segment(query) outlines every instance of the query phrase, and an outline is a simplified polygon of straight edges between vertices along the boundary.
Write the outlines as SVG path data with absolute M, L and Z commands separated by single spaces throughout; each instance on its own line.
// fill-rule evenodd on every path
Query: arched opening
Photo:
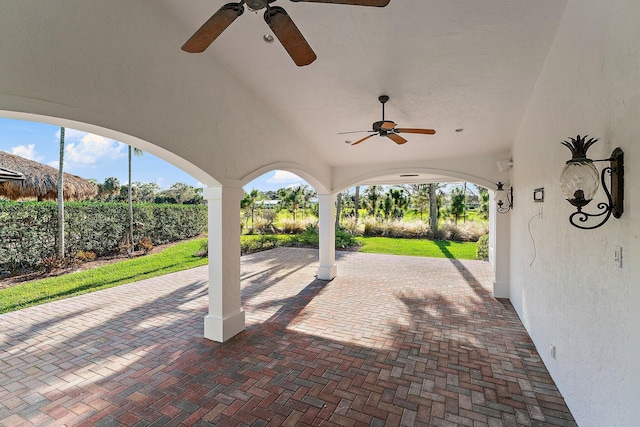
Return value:
M 96 144 L 103 148 L 120 143 L 140 149 L 177 168 L 192 177 L 204 186 L 221 185 L 218 180 L 192 163 L 152 143 L 116 130 L 78 121 L 42 115 L 0 110 L 0 118 L 19 120 L 25 123 L 37 123 L 72 129 L 80 133 L 74 135 L 81 140 L 85 133 L 97 136 L 97 139 L 81 142 L 76 147 L 87 150 L 91 143 Z M 11 141 L 5 141 L 2 146 L 11 144 Z
M 63 247 L 66 260 L 60 260 L 50 266 L 44 263 L 61 240 L 56 232 L 55 213 L 48 221 L 49 215 L 34 215 L 22 209 L 29 219 L 35 218 L 41 222 L 35 223 L 15 218 L 15 222 L 27 224 L 12 234 L 11 241 L 20 242 L 19 247 L 29 249 L 30 257 L 15 256 L 19 263 L 4 258 L 1 270 L 6 270 L 15 284 L 21 279 L 12 276 L 31 274 L 33 269 L 53 274 L 71 270 L 82 263 L 91 262 L 92 266 L 107 263 L 107 259 L 145 254 L 158 246 L 192 237 L 173 232 L 155 232 L 162 226 L 158 209 L 139 206 L 144 202 L 159 206 L 161 202 L 179 204 L 202 204 L 201 188 L 205 183 L 216 184 L 217 180 L 198 168 L 148 142 L 111 130 L 87 124 L 37 115 L 2 111 L 0 121 L 0 149 L 12 154 L 3 157 L 17 157 L 53 171 L 53 190 L 47 192 L 48 199 L 55 200 L 57 193 L 55 183 L 59 159 L 61 126 L 65 126 L 64 141 L 64 170 L 95 188 L 105 189 L 105 194 L 92 193 L 87 200 L 126 202 L 129 187 L 127 146 L 123 141 L 144 149 L 146 154 L 134 160 L 132 180 L 135 206 L 131 211 L 136 226 L 131 239 L 127 239 L 129 216 L 124 208 L 110 207 L 101 211 L 76 205 L 65 216 L 67 227 L 63 235 L 66 243 Z M 33 239 L 20 238 L 20 230 L 35 229 L 46 222 L 46 237 L 35 236 L 44 233 L 43 229 L 35 230 Z M 206 216 L 193 231 L 206 229 Z M 149 194 L 140 194 L 146 184 L 153 184 Z M 40 195 L 25 195 L 22 199 L 41 200 Z M 188 169 L 187 173 L 165 160 L 172 161 Z M 106 194 L 107 181 L 114 184 Z M 72 197 L 71 200 L 84 200 L 88 197 Z M 161 154 L 164 159 L 149 153 Z M 11 250 L 8 243 L 3 249 Z M 184 229 L 190 226 L 183 222 Z M 190 173 L 196 174 L 199 178 L 193 177 Z

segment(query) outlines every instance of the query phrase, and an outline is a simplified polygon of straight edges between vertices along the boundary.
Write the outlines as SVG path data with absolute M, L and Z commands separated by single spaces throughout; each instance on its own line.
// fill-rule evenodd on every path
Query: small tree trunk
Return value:
M 58 182 L 58 224 L 58 256 L 62 258 L 64 257 L 65 248 L 64 233 L 64 198 L 63 189 L 64 179 L 63 175 L 64 155 L 65 127 L 60 127 L 60 144 L 59 159 Z
M 355 224 L 357 225 L 359 217 L 359 200 L 360 186 L 356 186 L 355 193 L 355 197 L 354 201 L 355 207 Z
M 339 193 L 337 197 L 336 208 L 335 228 L 337 230 L 338 230 L 340 221 L 341 210 L 342 200 L 342 193 Z
M 128 189 L 128 200 L 129 222 L 129 237 L 128 235 L 129 244 L 127 250 L 127 254 L 131 255 L 133 248 L 133 241 L 134 223 L 133 219 L 132 198 L 132 147 L 128 145 L 128 182 L 129 180 Z
M 429 208 L 430 216 L 429 221 L 431 230 L 434 235 L 437 231 L 438 225 L 438 211 L 437 206 L 436 185 L 434 182 L 429 185 Z

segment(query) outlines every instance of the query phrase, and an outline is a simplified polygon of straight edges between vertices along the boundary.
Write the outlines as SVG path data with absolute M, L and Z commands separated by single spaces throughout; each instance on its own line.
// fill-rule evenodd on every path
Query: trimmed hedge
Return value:
M 24 270 L 39 268 L 44 258 L 50 257 L 56 253 L 57 227 L 57 202 L 22 202 L 0 201 L 0 272 L 7 271 L 14 273 Z M 128 230 L 128 205 L 121 203 L 93 202 L 66 202 L 65 207 L 65 256 L 73 255 L 80 251 L 94 252 L 98 257 L 122 252 Z M 206 231 L 207 223 L 207 206 L 201 205 L 133 204 L 134 221 L 142 226 L 134 230 L 134 245 L 144 238 L 150 238 L 154 245 L 158 245 L 194 237 Z
M 478 260 L 483 260 L 487 261 L 489 258 L 489 235 L 485 234 L 479 238 L 476 244 L 477 246 L 476 252 L 476 256 Z

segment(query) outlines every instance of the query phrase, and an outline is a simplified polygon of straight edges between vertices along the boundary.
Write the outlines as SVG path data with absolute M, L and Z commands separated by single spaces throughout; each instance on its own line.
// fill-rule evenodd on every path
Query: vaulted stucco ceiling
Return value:
M 318 168 L 317 175 L 330 187 L 338 179 L 330 171 L 369 167 L 363 175 L 374 176 L 372 170 L 428 163 L 432 165 L 461 158 L 498 159 L 508 154 L 567 3 L 556 0 L 517 2 L 506 0 L 392 0 L 385 8 L 297 2 L 278 0 L 272 4 L 285 8 L 319 58 L 309 66 L 297 67 L 277 41 L 267 44 L 262 36 L 271 33 L 260 12 L 245 11 L 204 53 L 188 54 L 179 48 L 226 0 L 158 0 L 142 2 L 13 1 L 3 2 L 0 30 L 0 53 L 6 59 L 0 69 L 0 109 L 38 113 L 87 122 L 141 138 L 186 159 L 217 177 L 240 179 L 269 164 L 289 163 Z M 404 135 L 409 141 L 401 147 L 378 135 L 357 146 L 346 144 L 368 134 L 338 134 L 342 132 L 370 130 L 373 122 L 382 119 L 378 95 L 389 95 L 385 116 L 403 127 L 434 128 L 436 135 Z M 59 106 L 33 108 L 33 99 Z M 241 156 L 252 158 L 243 170 Z M 128 112 L 116 112 L 118 104 Z M 68 70 L 80 67 L 83 73 Z

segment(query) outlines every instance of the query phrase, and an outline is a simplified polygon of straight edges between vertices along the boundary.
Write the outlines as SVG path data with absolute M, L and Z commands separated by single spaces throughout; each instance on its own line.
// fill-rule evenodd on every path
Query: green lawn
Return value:
M 378 253 L 398 255 L 430 257 L 441 258 L 472 259 L 476 259 L 476 242 L 470 242 L 435 241 L 423 239 L 411 239 L 378 237 L 358 237 L 357 240 L 362 246 L 359 252 L 372 253 Z
M 18 310 L 27 307 L 137 281 L 207 264 L 208 259 L 197 255 L 205 238 L 201 238 L 180 243 L 170 247 L 157 254 L 131 259 L 92 269 L 17 285 L 0 291 L 0 313 Z M 359 237 L 355 239 L 362 245 L 360 252 L 430 257 L 466 259 L 475 259 L 476 251 L 475 243 L 377 237 Z M 266 237 L 257 236 L 242 236 L 241 241 L 245 243 Z M 290 236 L 269 236 L 270 239 L 276 239 L 281 243 L 292 240 Z
M 18 310 L 23 308 L 115 286 L 207 264 L 207 259 L 196 255 L 201 248 L 201 242 L 206 239 L 196 239 L 172 246 L 157 254 L 131 259 L 97 268 L 31 282 L 0 290 L 0 313 Z

